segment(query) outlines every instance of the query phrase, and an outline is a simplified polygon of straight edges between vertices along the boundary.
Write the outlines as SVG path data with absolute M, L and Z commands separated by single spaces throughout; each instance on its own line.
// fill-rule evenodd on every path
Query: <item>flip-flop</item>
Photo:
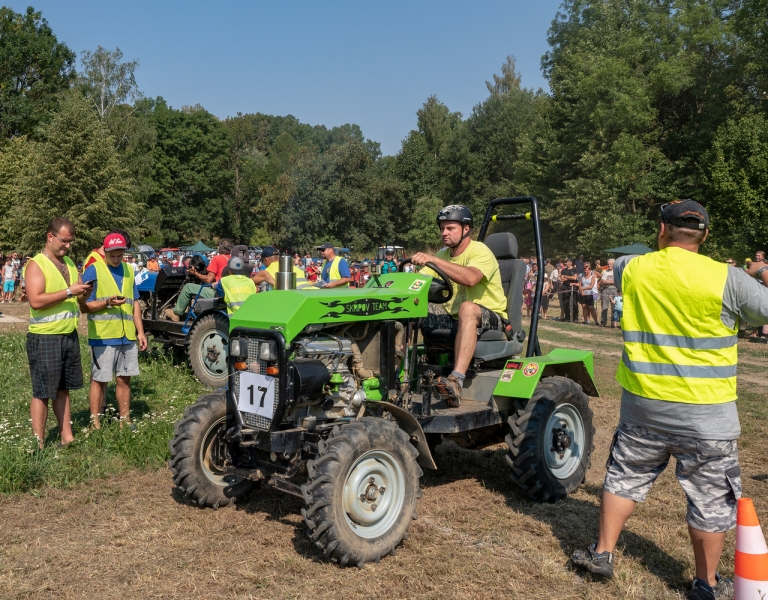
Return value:
M 436 380 L 435 385 L 436 389 L 442 400 L 444 400 L 447 406 L 455 408 L 460 406 L 461 396 L 461 385 L 457 379 L 450 376 L 446 378 L 441 376 Z

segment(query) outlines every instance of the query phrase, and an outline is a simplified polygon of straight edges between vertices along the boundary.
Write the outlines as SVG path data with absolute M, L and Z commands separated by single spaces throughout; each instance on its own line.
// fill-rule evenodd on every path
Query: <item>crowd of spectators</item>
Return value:
M 613 276 L 614 259 L 589 261 L 580 255 L 574 259 L 568 257 L 558 260 L 544 259 L 544 279 L 540 313 L 543 318 L 607 327 L 619 327 L 622 311 L 622 298 L 614 283 Z M 21 257 L 16 251 L 0 256 L 3 286 L 1 303 L 26 300 L 22 269 L 30 257 Z M 127 252 L 124 259 L 137 275 L 143 272 L 158 272 L 163 266 L 178 267 L 187 266 L 192 255 L 178 250 L 136 256 Z M 398 269 L 393 252 L 388 252 L 383 260 L 363 258 L 359 260 L 343 259 L 350 279 L 349 287 L 364 287 L 371 276 L 371 266 L 378 265 L 384 274 Z M 292 254 L 294 265 L 303 272 L 308 282 L 315 284 L 321 281 L 324 258 L 307 253 L 284 248 L 281 253 Z M 536 285 L 540 274 L 536 256 L 520 258 L 527 264 L 523 297 L 526 317 L 530 317 Z M 746 269 L 752 261 L 765 261 L 765 253 L 758 250 L 752 258 L 747 258 L 741 266 L 732 257 L 724 261 L 729 265 Z M 258 249 L 249 251 L 248 258 L 254 274 L 265 267 Z M 768 326 L 757 329 L 752 335 L 768 339 Z M 551 305 L 560 308 L 560 317 L 549 317 Z M 214 251 L 204 255 L 206 261 L 210 261 L 219 251 Z M 414 269 L 407 263 L 404 270 L 409 272 Z M 77 264 L 81 273 L 83 265 Z

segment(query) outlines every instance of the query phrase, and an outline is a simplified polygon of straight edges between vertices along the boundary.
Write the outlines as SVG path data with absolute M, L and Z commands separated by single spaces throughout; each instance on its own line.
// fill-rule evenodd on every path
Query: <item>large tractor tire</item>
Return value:
M 408 435 L 393 422 L 378 418 L 368 417 L 336 426 L 327 440 L 319 442 L 317 458 L 308 462 L 309 479 L 301 489 L 307 506 L 302 512 L 310 537 L 331 561 L 343 565 L 355 565 L 360 568 L 367 562 L 378 562 L 382 557 L 395 552 L 395 548 L 406 538 L 411 521 L 416 518 L 415 511 L 417 499 L 421 497 L 419 482 L 422 472 L 416 461 L 418 453 L 409 440 Z
M 228 368 L 227 364 L 229 325 L 227 318 L 219 314 L 209 314 L 196 322 L 189 336 L 189 353 L 191 366 L 199 381 L 204 385 L 212 389 L 225 387 L 228 375 Z
M 531 400 L 516 402 L 515 411 L 508 419 L 510 431 L 505 440 L 509 449 L 506 459 L 511 469 L 510 474 L 515 484 L 531 499 L 543 502 L 557 502 L 576 490 L 585 479 L 587 470 L 591 465 L 591 457 L 595 429 L 593 425 L 593 412 L 589 406 L 589 402 L 580 385 L 565 377 L 547 377 L 540 381 Z
M 219 441 L 218 434 L 226 425 L 226 401 L 224 393 L 201 396 L 197 403 L 187 407 L 181 420 L 175 423 L 174 436 L 169 443 L 171 456 L 168 462 L 175 483 L 187 497 L 200 506 L 207 506 L 216 509 L 222 506 L 230 506 L 244 497 L 256 486 L 255 482 L 223 473 L 221 466 L 227 452 L 226 446 Z

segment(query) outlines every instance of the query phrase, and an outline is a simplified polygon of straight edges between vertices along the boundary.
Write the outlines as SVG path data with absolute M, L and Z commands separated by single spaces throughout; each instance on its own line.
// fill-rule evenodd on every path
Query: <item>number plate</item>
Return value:
M 274 412 L 275 395 L 274 378 L 248 372 L 240 372 L 238 407 L 240 411 L 246 412 L 262 416 L 268 419 L 272 419 Z

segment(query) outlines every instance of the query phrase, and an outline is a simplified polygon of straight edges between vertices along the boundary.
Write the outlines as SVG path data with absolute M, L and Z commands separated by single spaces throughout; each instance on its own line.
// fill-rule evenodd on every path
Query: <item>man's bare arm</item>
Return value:
M 453 282 L 466 287 L 471 287 L 478 284 L 483 279 L 483 274 L 477 267 L 457 265 L 449 261 L 430 255 L 423 253 L 416 253 L 412 258 L 412 263 L 418 266 L 422 266 L 429 262 L 433 263 L 447 275 Z
M 27 295 L 30 307 L 36 310 L 42 310 L 56 305 L 67 299 L 67 294 L 66 290 L 48 293 L 45 292 L 45 277 L 42 271 L 35 261 L 30 261 L 27 266 L 26 271 L 26 285 Z M 86 293 L 89 294 L 92 288 L 84 285 L 78 276 L 78 281 L 70 285 L 70 290 L 72 294 L 78 297 Z

